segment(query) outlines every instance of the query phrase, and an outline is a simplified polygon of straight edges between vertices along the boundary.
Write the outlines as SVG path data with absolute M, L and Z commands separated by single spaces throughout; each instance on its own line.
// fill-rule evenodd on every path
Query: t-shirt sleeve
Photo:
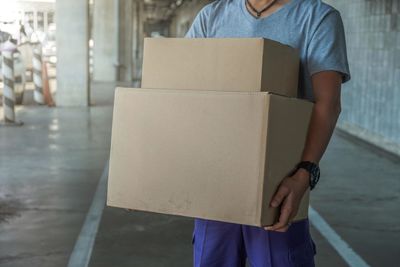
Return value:
M 207 6 L 204 6 L 196 16 L 191 26 L 185 36 L 187 38 L 206 38 L 207 36 L 207 27 L 206 23 L 207 15 Z
M 342 79 L 343 83 L 351 79 L 348 62 L 346 43 L 343 23 L 339 11 L 334 10 L 326 14 L 313 33 L 310 41 L 309 42 L 307 53 L 307 64 L 310 75 L 323 71 L 336 71 L 342 74 Z

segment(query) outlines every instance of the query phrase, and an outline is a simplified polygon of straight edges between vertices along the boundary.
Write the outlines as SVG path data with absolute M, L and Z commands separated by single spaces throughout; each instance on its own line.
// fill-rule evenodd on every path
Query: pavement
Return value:
M 112 113 L 112 99 L 114 84 L 94 84 L 93 89 L 95 106 L 88 108 L 52 108 L 33 106 L 18 108 L 17 117 L 25 123 L 20 127 L 0 127 L 0 267 L 43 267 L 66 266 L 79 236 L 109 154 Z M 312 192 L 311 204 L 341 238 L 370 266 L 398 267 L 398 256 L 400 252 L 400 159 L 386 155 L 337 131 L 321 164 L 322 177 L 317 189 Z M 193 227 L 193 219 L 148 213 L 106 207 L 102 214 L 89 265 L 93 267 L 108 266 L 141 266 L 145 267 L 168 266 L 192 266 L 191 236 Z M 329 241 L 312 226 L 312 235 L 317 245 L 317 266 L 330 267 L 349 266 L 337 252 Z

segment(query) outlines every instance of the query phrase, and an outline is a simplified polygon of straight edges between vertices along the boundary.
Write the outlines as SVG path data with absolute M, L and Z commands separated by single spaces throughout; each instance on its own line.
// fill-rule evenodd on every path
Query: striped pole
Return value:
M 2 66 L 3 84 L 4 82 L 3 91 L 3 99 L 4 121 L 6 123 L 15 123 L 15 104 L 14 81 L 14 68 L 13 55 L 14 51 L 2 51 L 2 60 L 3 58 Z
M 45 104 L 45 101 L 43 93 L 42 69 L 42 52 L 41 45 L 35 45 L 33 49 L 33 80 L 35 87 L 34 94 L 34 98 L 35 102 L 41 105 Z
M 16 101 L 15 102 L 16 105 L 22 104 L 25 90 L 26 83 L 25 72 L 26 67 L 24 65 L 26 64 L 21 64 L 19 69 L 18 67 L 18 63 L 17 62 L 23 63 L 22 57 L 21 53 L 17 50 L 14 54 L 13 59 L 14 57 L 14 89 Z

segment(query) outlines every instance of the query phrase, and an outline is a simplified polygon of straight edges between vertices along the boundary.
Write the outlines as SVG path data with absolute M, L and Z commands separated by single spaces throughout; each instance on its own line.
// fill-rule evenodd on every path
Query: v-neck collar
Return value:
M 241 9 L 244 15 L 249 21 L 257 23 L 258 22 L 262 22 L 268 20 L 272 18 L 278 14 L 283 12 L 287 10 L 297 2 L 299 0 L 292 0 L 288 3 L 283 6 L 271 14 L 265 17 L 257 18 L 252 15 L 248 10 L 246 6 L 246 0 L 238 0 L 242 3 L 240 3 Z

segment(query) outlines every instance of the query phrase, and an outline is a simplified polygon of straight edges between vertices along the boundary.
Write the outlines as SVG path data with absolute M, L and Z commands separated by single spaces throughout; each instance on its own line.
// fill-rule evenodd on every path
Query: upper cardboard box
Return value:
M 306 137 L 307 130 L 313 105 L 308 101 L 280 96 L 264 92 L 226 92 L 187 90 L 130 89 L 118 88 L 116 92 L 113 120 L 107 202 L 110 206 L 223 221 L 258 226 L 271 224 L 276 221 L 279 210 L 270 207 L 269 203 L 280 182 L 300 160 Z M 296 220 L 307 218 L 309 192 L 302 200 Z
M 298 52 L 293 48 L 271 40 L 256 38 L 240 38 L 236 39 L 228 38 L 198 38 L 194 39 L 184 38 L 145 38 L 142 77 L 142 87 L 157 89 L 189 89 L 231 91 L 266 91 L 277 94 L 293 97 L 297 97 L 299 62 Z

